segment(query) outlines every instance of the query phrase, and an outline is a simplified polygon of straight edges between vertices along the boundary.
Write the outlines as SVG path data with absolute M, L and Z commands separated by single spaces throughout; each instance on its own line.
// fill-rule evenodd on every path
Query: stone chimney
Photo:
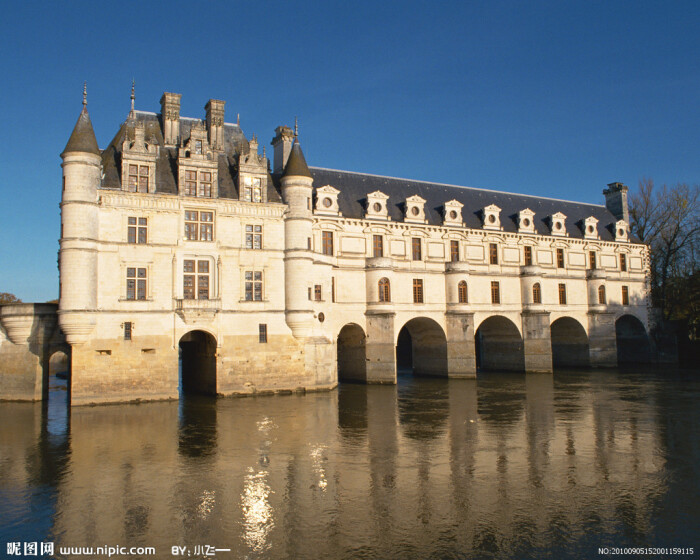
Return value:
M 623 220 L 629 224 L 628 193 L 628 187 L 619 182 L 614 182 L 607 185 L 609 187 L 603 191 L 605 198 L 607 209 L 619 220 Z
M 278 173 L 283 171 L 285 167 L 290 154 L 294 137 L 294 134 L 291 128 L 284 126 L 278 126 L 275 130 L 276 134 L 271 143 L 274 149 L 273 172 Z
M 209 143 L 212 149 L 220 151 L 224 149 L 224 111 L 225 101 L 220 100 L 210 99 L 205 106 L 206 114 L 206 120 Z
M 180 108 L 181 94 L 164 92 L 160 100 L 161 106 L 161 112 L 163 127 L 164 144 L 173 146 L 177 145 L 179 140 Z

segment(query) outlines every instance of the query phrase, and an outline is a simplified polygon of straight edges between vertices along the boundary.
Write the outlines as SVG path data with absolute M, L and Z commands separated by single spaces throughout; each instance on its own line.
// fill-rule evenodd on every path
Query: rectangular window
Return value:
M 556 249 L 557 264 L 557 268 L 565 268 L 564 254 L 564 250 L 560 248 Z
M 423 292 L 423 279 L 413 279 L 413 299 L 414 303 L 424 303 Z
M 246 237 L 246 249 L 255 249 L 257 250 L 262 249 L 262 225 L 245 225 Z
M 498 281 L 492 281 L 491 284 L 491 296 L 492 304 L 500 304 L 500 285 Z
M 148 193 L 149 177 L 149 166 L 145 165 L 140 165 L 130 164 L 128 171 L 128 191 L 133 192 Z
M 125 322 L 124 325 L 124 340 L 132 340 L 132 323 L 130 322 Z
M 376 257 L 383 257 L 383 239 L 382 235 L 373 235 L 373 255 L 376 259 Z
M 336 294 L 335 277 L 331 277 L 331 300 L 334 304 L 336 300 Z
M 209 260 L 185 260 L 183 264 L 183 295 L 184 299 L 210 299 L 210 264 Z
M 562 283 L 558 286 L 559 299 L 559 303 L 562 305 L 566 305 L 567 303 L 566 289 L 566 285 Z
M 128 267 L 127 270 L 127 289 L 126 300 L 146 300 L 147 278 L 147 268 Z
M 245 301 L 262 301 L 262 272 L 258 271 L 245 271 Z
M 532 247 L 530 246 L 525 246 L 524 249 L 524 265 L 526 266 L 530 266 L 533 264 L 532 253 Z
M 622 286 L 622 305 L 624 306 L 628 306 L 629 304 L 629 291 L 628 286 Z
M 589 267 L 592 271 L 593 270 L 597 268 L 597 263 L 596 254 L 594 251 L 590 251 L 589 254 Z
M 242 200 L 250 202 L 262 202 L 262 183 L 260 178 L 247 176 L 243 177 Z
M 419 238 L 412 238 L 412 258 L 414 261 L 418 261 L 422 260 L 421 239 Z
M 184 195 L 190 196 L 211 198 L 212 172 L 207 171 L 185 170 L 185 178 Z
M 185 211 L 185 240 L 213 241 L 213 212 L 197 211 Z
M 320 285 L 315 285 L 314 288 L 314 300 L 317 301 L 322 301 L 322 286 Z
M 498 248 L 497 244 L 493 243 L 489 243 L 489 260 L 490 264 L 498 264 Z
M 128 243 L 139 244 L 147 244 L 147 218 L 128 217 Z
M 333 255 L 333 232 L 329 231 L 322 231 L 322 253 L 325 255 Z
M 458 262 L 459 260 L 459 241 L 455 240 L 451 240 L 450 243 L 450 261 L 453 262 Z
M 627 271 L 627 265 L 626 254 L 620 254 L 620 270 L 624 272 L 625 271 Z
M 267 324 L 259 324 L 259 343 L 267 343 Z

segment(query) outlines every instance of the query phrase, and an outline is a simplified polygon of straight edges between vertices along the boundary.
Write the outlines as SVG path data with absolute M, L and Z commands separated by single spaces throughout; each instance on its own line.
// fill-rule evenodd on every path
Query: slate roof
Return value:
M 177 194 L 178 158 L 178 148 L 164 146 L 161 126 L 160 115 L 155 113 L 135 111 L 135 120 L 145 123 L 145 140 L 156 143 L 160 146 L 160 152 L 156 164 L 156 193 Z M 218 155 L 219 198 L 238 199 L 239 195 L 237 187 L 237 156 L 242 153 L 248 153 L 250 148 L 247 140 L 238 125 L 224 123 L 224 152 Z M 121 147 L 126 135 L 133 135 L 133 129 L 127 120 L 121 127 L 106 149 L 102 153 L 103 177 L 102 188 L 111 189 L 121 189 Z M 205 122 L 199 119 L 180 117 L 180 135 L 183 143 L 189 139 L 192 127 L 197 122 Z M 272 180 L 268 180 L 267 200 L 271 202 L 281 202 L 281 196 Z
M 300 145 L 296 139 L 295 139 L 290 152 L 284 171 L 283 176 L 295 176 L 312 177 L 307 164 Z
M 320 168 L 310 167 L 315 189 L 329 184 L 340 191 L 338 198 L 339 209 L 345 218 L 364 218 L 367 194 L 378 190 L 389 196 L 387 203 L 389 215 L 394 222 L 403 222 L 404 216 L 403 210 L 406 198 L 417 194 L 426 200 L 425 215 L 429 224 L 442 226 L 443 222 L 444 203 L 454 199 L 463 204 L 462 216 L 465 227 L 482 230 L 482 209 L 493 203 L 501 208 L 501 226 L 505 232 L 517 232 L 517 218 L 520 211 L 528 208 L 535 213 L 534 222 L 537 234 L 551 235 L 548 218 L 559 211 L 566 215 L 566 230 L 570 238 L 583 238 L 583 220 L 591 216 L 599 219 L 598 228 L 600 239 L 604 241 L 614 241 L 612 229 L 617 220 L 605 206 L 544 198 L 535 196 L 411 180 Z
M 64 150 L 61 155 L 70 152 L 83 152 L 90 153 L 100 156 L 100 151 L 96 139 L 89 115 L 85 106 L 84 106 L 79 116 L 75 126 Z

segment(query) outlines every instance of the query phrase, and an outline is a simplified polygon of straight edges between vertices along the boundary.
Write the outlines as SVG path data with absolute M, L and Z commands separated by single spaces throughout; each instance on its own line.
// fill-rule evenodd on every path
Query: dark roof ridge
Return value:
M 486 192 L 492 192 L 504 195 L 509 195 L 534 198 L 540 200 L 546 200 L 592 206 L 606 208 L 605 205 L 585 202 L 574 201 L 543 196 L 490 189 L 478 187 L 474 187 L 414 179 L 381 175 L 352 171 L 326 168 L 315 166 L 310 166 L 311 170 L 315 169 L 325 171 L 353 174 L 371 177 L 411 182 L 420 183 L 438 186 L 465 189 Z

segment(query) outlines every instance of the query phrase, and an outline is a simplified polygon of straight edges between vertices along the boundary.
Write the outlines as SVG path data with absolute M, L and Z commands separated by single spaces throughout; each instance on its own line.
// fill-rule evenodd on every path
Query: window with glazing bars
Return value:
M 128 217 L 128 243 L 137 244 L 147 244 L 147 218 Z
M 530 266 L 533 264 L 532 253 L 532 247 L 530 246 L 524 246 L 524 265 L 526 266 Z
M 606 305 L 606 289 L 604 285 L 600 285 L 598 289 L 598 303 L 602 305 Z
M 629 305 L 629 290 L 628 286 L 622 286 L 622 305 L 627 306 Z
M 259 343 L 267 343 L 267 324 L 259 324 Z
M 451 262 L 455 262 L 459 261 L 459 241 L 455 240 L 451 240 L 450 243 L 450 260 Z
M 242 198 L 244 201 L 253 202 L 262 202 L 262 183 L 260 178 L 245 176 L 243 179 Z
M 562 306 L 567 304 L 566 285 L 562 283 L 558 284 L 559 302 Z
M 379 280 L 378 284 L 379 302 L 391 302 L 390 295 L 390 283 L 387 278 L 383 278 Z
M 320 285 L 314 285 L 314 300 L 317 301 L 322 301 L 322 286 Z
M 541 304 L 542 301 L 541 296 L 541 287 L 539 283 L 535 283 L 533 286 L 532 291 L 533 303 L 536 304 Z
M 597 263 L 596 254 L 594 251 L 590 251 L 589 254 L 589 267 L 592 271 L 593 270 L 597 268 Z
M 383 235 L 373 235 L 373 255 L 376 259 L 376 257 L 383 257 Z
M 213 241 L 213 212 L 197 211 L 185 211 L 185 240 Z
M 262 248 L 262 225 L 245 225 L 246 237 L 246 249 L 256 249 L 258 250 Z
M 325 255 L 333 255 L 333 232 L 329 231 L 322 231 L 322 253 Z
M 262 290 L 263 286 L 262 273 L 261 271 L 245 271 L 245 301 L 262 301 Z
M 210 264 L 208 260 L 192 260 L 188 259 L 183 262 L 183 295 L 184 299 L 210 299 Z
M 413 299 L 414 303 L 424 303 L 423 292 L 423 279 L 413 279 Z
M 489 260 L 490 264 L 498 264 L 498 247 L 496 243 L 490 243 L 489 246 Z
M 624 272 L 625 271 L 627 271 L 627 263 L 626 254 L 620 254 L 620 270 Z
M 458 302 L 461 303 L 468 303 L 467 285 L 466 281 L 463 280 L 459 282 L 458 287 Z
M 500 285 L 498 281 L 492 281 L 491 284 L 491 296 L 492 304 L 500 304 Z
M 207 171 L 185 170 L 185 186 L 184 191 L 185 195 L 190 196 L 209 198 L 211 197 L 212 173 Z
M 418 261 L 422 260 L 421 239 L 419 238 L 412 238 L 412 258 L 414 261 Z
M 128 191 L 133 192 L 148 193 L 149 189 L 149 167 L 146 165 L 142 165 L 130 164 L 128 171 Z
M 126 300 L 146 300 L 147 280 L 147 268 L 128 267 L 126 276 L 127 278 L 127 287 Z
M 556 251 L 557 268 L 565 268 L 564 251 L 563 249 L 559 248 Z

